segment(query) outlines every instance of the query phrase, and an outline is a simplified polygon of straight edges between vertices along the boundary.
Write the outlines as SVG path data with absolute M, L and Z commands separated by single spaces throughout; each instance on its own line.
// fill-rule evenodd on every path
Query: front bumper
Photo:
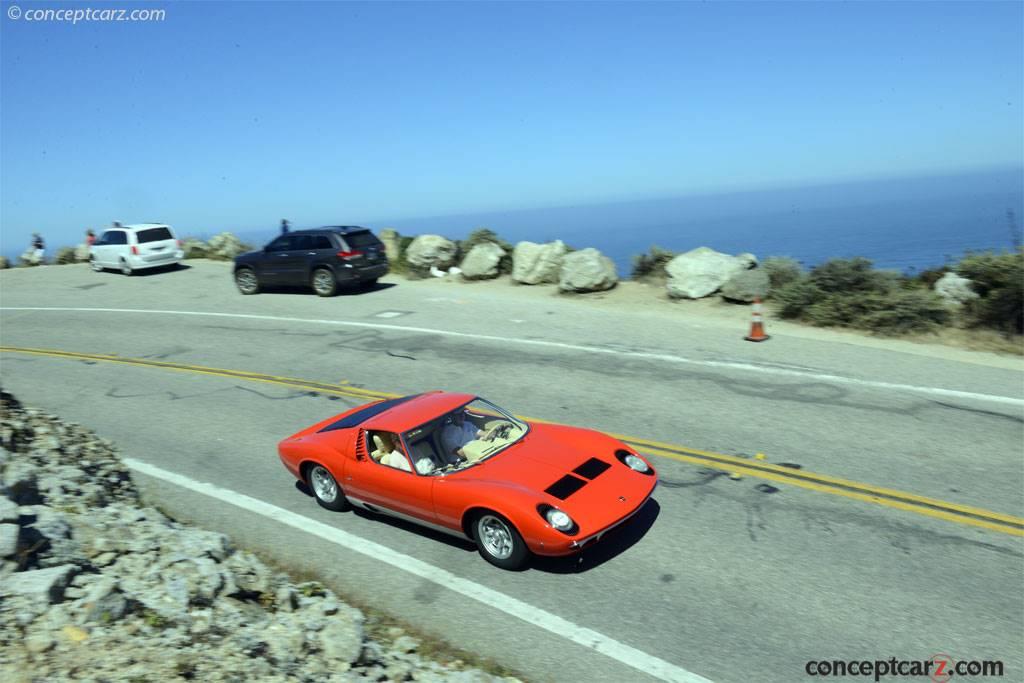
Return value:
M 597 531 L 591 531 L 585 536 L 573 538 L 563 535 L 552 529 L 552 534 L 558 534 L 559 537 L 532 540 L 527 542 L 528 547 L 535 555 L 554 556 L 562 556 L 569 555 L 579 552 L 585 548 L 595 544 L 608 533 L 631 520 L 639 511 L 643 509 L 652 496 L 657 487 L 657 482 L 647 495 L 635 508 L 619 519 Z

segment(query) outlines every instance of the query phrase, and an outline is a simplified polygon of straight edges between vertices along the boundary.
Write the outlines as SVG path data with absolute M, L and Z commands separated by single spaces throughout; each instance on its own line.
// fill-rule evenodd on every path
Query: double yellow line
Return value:
M 1024 536 L 1024 518 L 904 492 L 735 456 L 693 449 L 682 446 L 621 434 L 610 434 L 644 453 L 719 470 L 879 505 L 921 515 L 1016 536 Z M 122 357 L 117 355 L 70 352 L 61 350 L 0 346 L 0 352 L 24 354 L 85 361 L 113 363 L 259 382 L 319 393 L 370 401 L 396 397 L 400 394 L 373 391 L 344 384 L 334 384 L 245 371 L 206 367 L 153 359 Z M 541 422 L 547 421 L 526 417 L 528 421 Z

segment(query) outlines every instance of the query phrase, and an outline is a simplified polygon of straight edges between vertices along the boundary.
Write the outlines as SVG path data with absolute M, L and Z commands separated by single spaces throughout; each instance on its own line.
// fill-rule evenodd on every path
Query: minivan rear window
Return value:
M 364 247 L 379 246 L 382 242 L 371 232 L 368 230 L 365 231 L 351 232 L 343 234 L 344 241 L 353 249 L 358 249 Z
M 174 238 L 169 229 L 165 227 L 159 227 L 137 231 L 137 240 L 140 244 L 144 243 L 167 240 L 173 240 Z

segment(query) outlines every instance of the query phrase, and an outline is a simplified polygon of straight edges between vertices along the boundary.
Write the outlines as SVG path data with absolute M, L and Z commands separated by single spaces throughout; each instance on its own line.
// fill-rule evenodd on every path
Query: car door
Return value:
M 400 517 L 428 523 L 436 523 L 436 517 L 433 509 L 432 490 L 437 477 L 423 475 L 382 464 L 367 456 L 348 462 L 346 466 L 344 488 L 347 495 Z M 366 452 L 371 452 L 368 445 Z M 364 432 L 363 438 L 368 438 Z
M 263 283 L 276 285 L 287 284 L 284 275 L 287 271 L 287 260 L 291 253 L 296 237 L 290 234 L 284 234 L 276 238 L 264 248 L 263 256 L 255 264 L 259 280 Z
M 127 251 L 127 233 L 123 230 L 107 230 L 101 237 L 94 246 L 94 254 L 97 260 L 103 267 L 118 267 L 120 257 Z

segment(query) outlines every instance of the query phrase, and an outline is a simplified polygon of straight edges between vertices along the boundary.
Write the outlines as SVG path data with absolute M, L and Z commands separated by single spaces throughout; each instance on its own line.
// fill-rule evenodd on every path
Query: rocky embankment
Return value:
M 440 664 L 417 654 L 419 641 L 393 627 L 387 642 L 368 636 L 365 616 L 316 582 L 295 583 L 285 574 L 271 570 L 250 553 L 233 547 L 227 536 L 176 523 L 155 509 L 143 506 L 129 473 L 110 444 L 83 427 L 20 405 L 13 396 L 0 391 L 0 680 L 7 682 L 71 680 L 142 681 L 193 679 L 205 681 L 507 681 L 478 670 Z

